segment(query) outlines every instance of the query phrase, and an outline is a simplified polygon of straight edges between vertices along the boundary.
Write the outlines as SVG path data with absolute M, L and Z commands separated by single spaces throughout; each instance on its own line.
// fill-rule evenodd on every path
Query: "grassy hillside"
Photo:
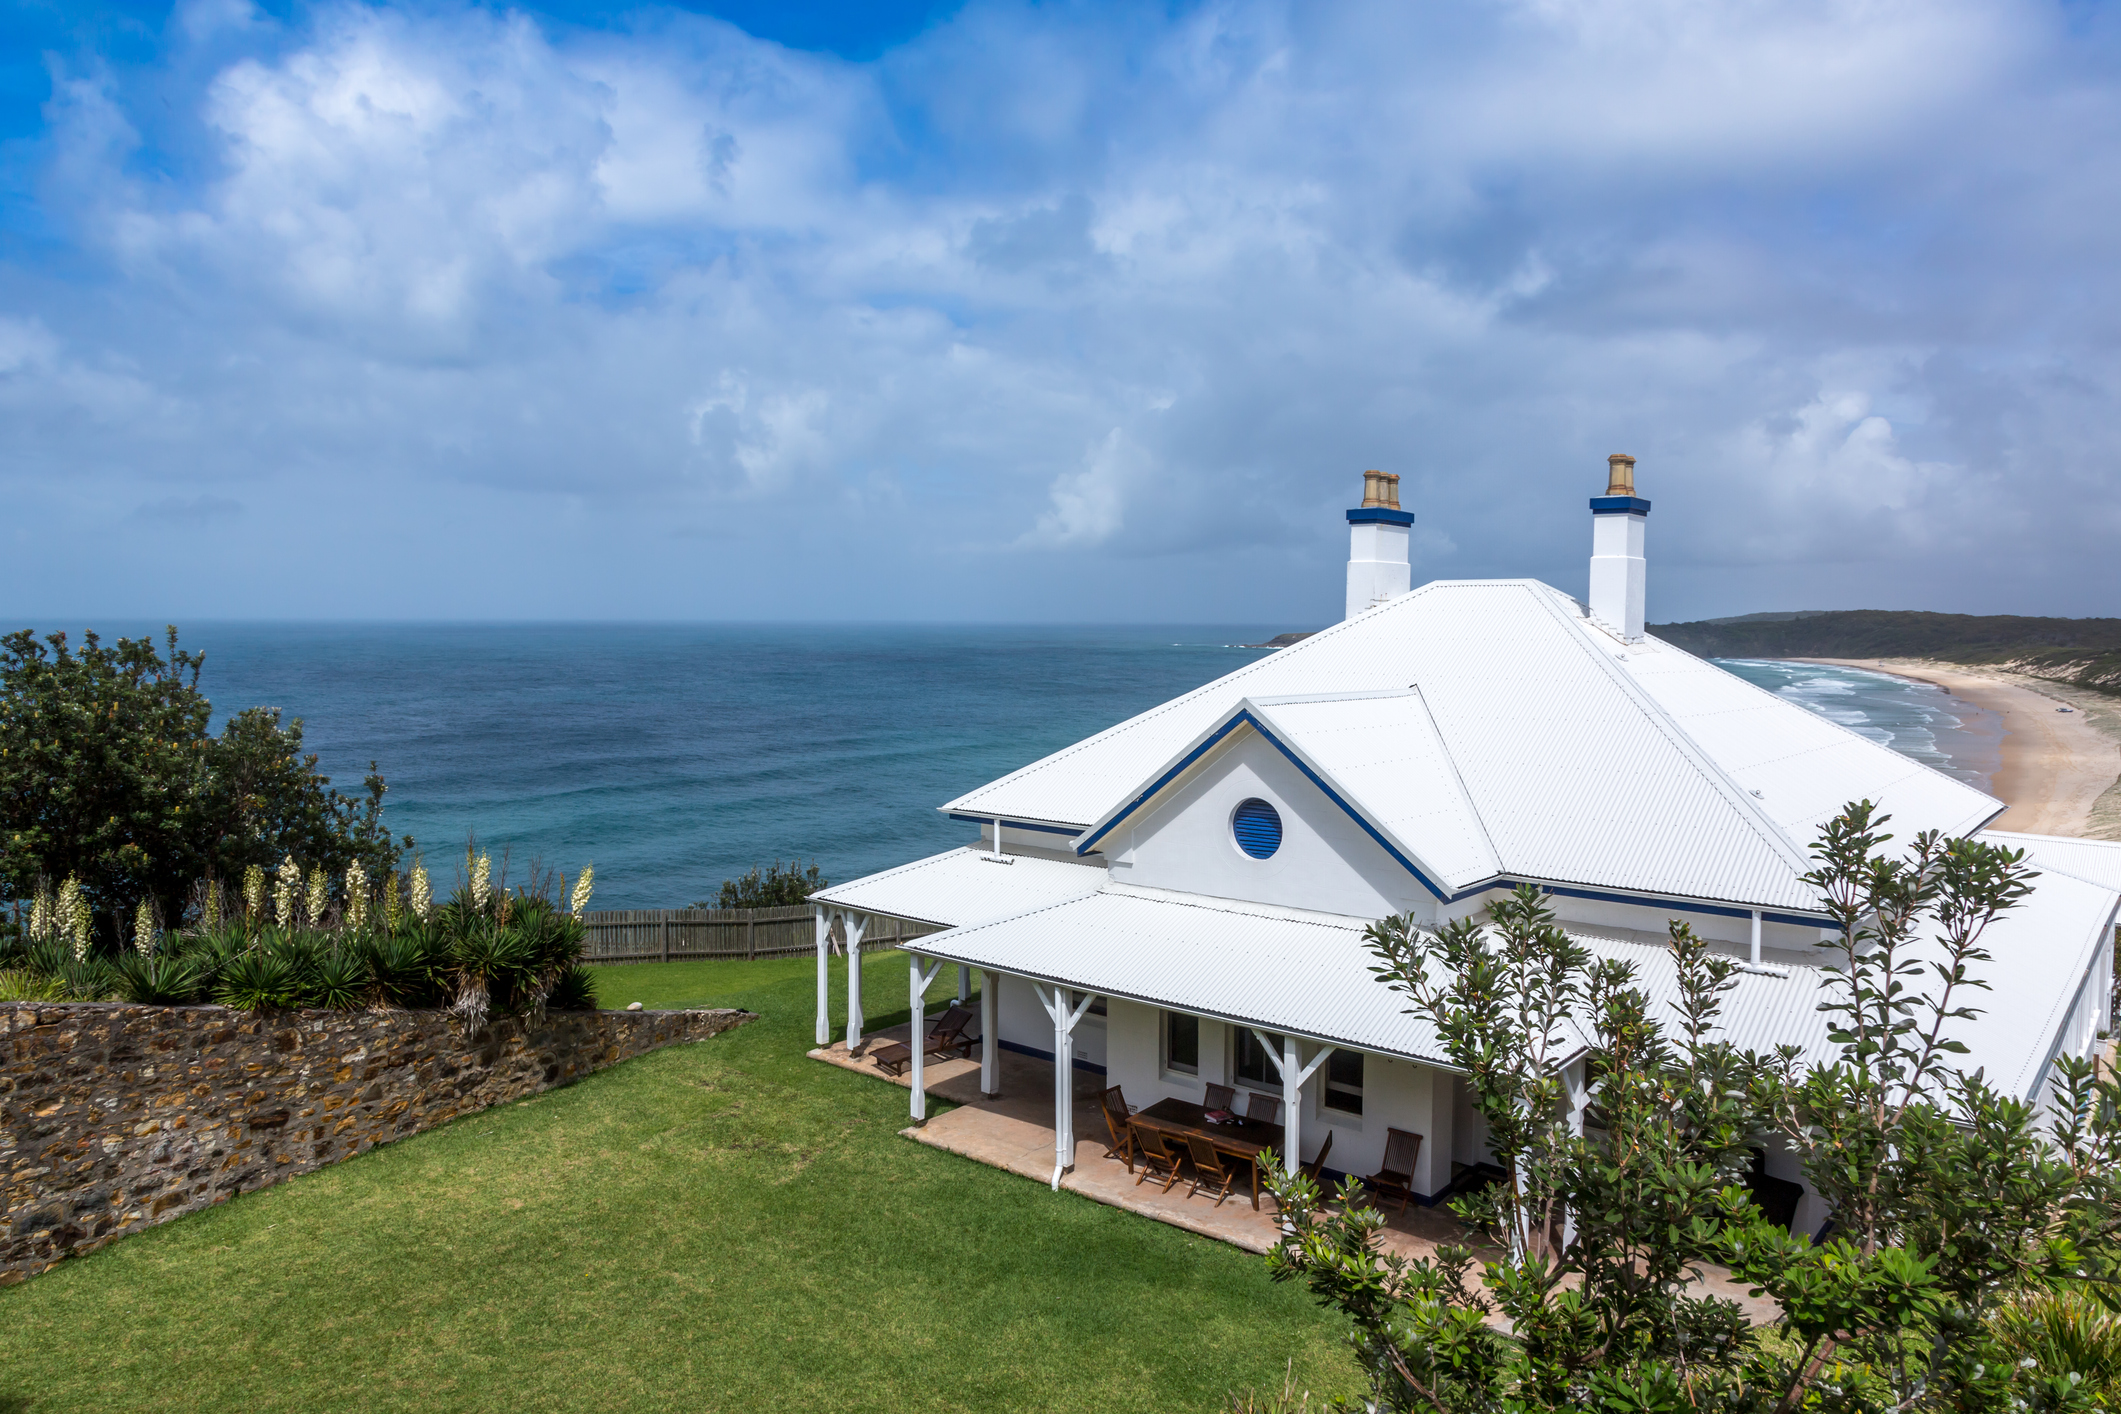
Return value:
M 2109 693 L 2121 694 L 2121 619 L 1959 615 L 1912 611 L 1857 611 L 1746 615 L 1741 618 L 1649 626 L 1652 634 L 1698 655 L 1722 657 L 1923 658 L 1976 666 L 1994 666 Z

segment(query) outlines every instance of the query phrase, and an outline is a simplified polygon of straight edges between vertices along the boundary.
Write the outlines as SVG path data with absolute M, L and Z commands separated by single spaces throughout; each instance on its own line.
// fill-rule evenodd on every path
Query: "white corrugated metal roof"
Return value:
M 2121 843 L 1986 829 L 1979 838 L 2025 850 L 2040 870 L 2064 873 L 2087 882 L 2121 892 Z
M 1338 709 L 1279 704 L 1263 709 L 1300 736 L 1311 726 L 1319 759 L 1335 758 L 1335 789 L 1426 840 L 1441 873 L 1460 875 L 1485 849 L 1512 875 L 1777 908 L 1810 909 L 1816 902 L 1798 881 L 1816 824 L 1851 798 L 1881 800 L 1902 832 L 1971 829 L 2001 806 L 1988 797 L 1661 643 L 1626 649 L 1589 624 L 1574 601 L 1539 582 L 1522 581 L 1435 581 L 963 796 L 943 808 L 964 813 L 1089 826 L 1112 814 L 1249 698 L 1255 704 L 1291 696 L 1362 698 Z M 1450 781 L 1420 739 L 1422 723 L 1396 694 L 1418 687 L 1432 740 L 1454 768 Z M 1465 810 L 1444 798 L 1462 784 Z M 1395 725 L 1418 739 L 1394 742 Z
M 1022 913 L 1092 893 L 1106 881 L 1107 872 L 1102 860 L 1060 860 L 1031 855 L 1008 855 L 1008 863 L 994 863 L 986 852 L 975 848 L 959 848 L 817 892 L 810 899 L 861 911 L 954 927 Z
M 1086 990 L 1430 1063 L 1449 1065 L 1432 1025 L 1407 1013 L 1408 1001 L 1370 972 L 1376 961 L 1362 941 L 1367 920 L 1111 883 L 1093 894 L 994 921 L 951 929 L 908 945 L 914 952 Z M 1986 941 L 1995 961 L 1982 970 L 1991 987 L 1961 996 L 1982 1014 L 1952 1027 L 1970 1051 L 1953 1064 L 1985 1073 L 2005 1093 L 2032 1094 L 2075 993 L 2055 986 L 2057 977 L 2080 978 L 2096 952 L 2121 894 L 2060 875 L 1991 929 Z M 1807 1062 L 1835 1057 L 1819 1007 L 1839 984 L 1823 967 L 1739 971 L 1724 1003 L 1718 1031 L 1737 1047 L 1766 1053 L 1793 1044 Z M 1652 1014 L 1669 1026 L 1677 1022 L 1677 968 L 1664 943 L 1618 930 L 1571 924 L 1567 930 L 1601 957 L 1625 961 L 1652 1002 Z

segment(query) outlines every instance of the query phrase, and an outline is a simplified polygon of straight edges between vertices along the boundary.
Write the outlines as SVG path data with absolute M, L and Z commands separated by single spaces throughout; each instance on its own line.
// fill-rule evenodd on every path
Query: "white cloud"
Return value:
M 242 504 L 244 515 L 192 517 L 205 535 L 299 523 L 345 557 L 381 556 L 395 612 L 967 613 L 1001 557 L 1038 551 L 1010 610 L 1035 614 L 1319 616 L 1338 601 L 1341 508 L 1365 465 L 1406 471 L 1429 573 L 1581 574 L 1583 490 L 1615 448 L 1639 454 L 1682 613 L 1757 607 L 1778 566 L 1839 564 L 1820 595 L 1972 596 L 1938 556 L 1984 534 L 2002 564 L 1988 606 L 2093 611 L 2116 586 L 2103 548 L 2045 532 L 2112 479 L 2102 427 L 2121 411 L 2110 234 L 2121 198 L 2121 95 L 2111 36 L 2014 0 L 1824 0 L 1703 7 L 1667 0 L 1309 7 L 1227 0 L 1179 15 L 980 4 L 872 66 L 789 52 L 715 21 L 651 10 L 609 34 L 548 27 L 518 12 L 322 5 L 289 30 L 236 3 L 201 3 L 176 25 L 198 43 L 151 76 L 70 58 L 57 75 L 39 209 L 66 249 L 0 266 L 0 488 L 68 491 L 52 513 L 123 519 L 135 507 Z M 207 609 L 244 613 L 271 558 L 189 566 Z M 0 589 L 62 593 L 85 572 L 33 552 L 0 567 Z M 414 521 L 429 506 L 495 529 L 438 555 Z M 645 536 L 717 547 L 706 560 L 638 553 Z M 2011 514 L 1964 493 L 2011 477 Z

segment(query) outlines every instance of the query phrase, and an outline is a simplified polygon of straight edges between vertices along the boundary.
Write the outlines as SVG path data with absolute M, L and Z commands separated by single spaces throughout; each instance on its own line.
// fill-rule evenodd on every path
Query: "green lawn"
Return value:
M 1296 1290 L 1268 1283 L 1261 1258 L 907 1141 L 905 1091 L 804 1059 L 813 1028 L 814 974 L 808 960 L 600 968 L 605 1005 L 743 1005 L 764 1019 L 707 1043 L 664 1050 L 536 1098 L 475 1116 L 129 1239 L 0 1294 L 5 1409 L 415 1409 L 1212 1410 L 1235 1388 L 1277 1386 L 1290 1357 L 1305 1388 L 1354 1392 L 1357 1377 L 1335 1323 Z M 864 992 L 877 1007 L 904 995 L 905 961 L 887 952 L 869 960 Z

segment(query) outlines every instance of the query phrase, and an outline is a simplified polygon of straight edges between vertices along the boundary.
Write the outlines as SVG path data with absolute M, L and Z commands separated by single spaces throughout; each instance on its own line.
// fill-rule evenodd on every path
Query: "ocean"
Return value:
M 249 705 L 275 706 L 304 721 L 306 742 L 336 786 L 353 794 L 372 759 L 389 781 L 385 817 L 396 833 L 410 834 L 445 888 L 471 835 L 521 877 L 532 864 L 573 873 L 594 862 L 597 908 L 679 907 L 714 897 L 722 880 L 773 861 L 815 860 L 831 880 L 853 878 L 963 842 L 968 829 L 934 810 L 940 802 L 1253 660 L 1280 626 L 536 625 L 248 624 L 201 622 L 184 629 L 180 642 L 207 655 L 201 683 L 221 716 Z M 1984 786 L 1994 767 L 2001 725 L 1936 689 L 1879 674 L 1777 662 L 1729 661 L 1728 670 L 1911 756 Z

